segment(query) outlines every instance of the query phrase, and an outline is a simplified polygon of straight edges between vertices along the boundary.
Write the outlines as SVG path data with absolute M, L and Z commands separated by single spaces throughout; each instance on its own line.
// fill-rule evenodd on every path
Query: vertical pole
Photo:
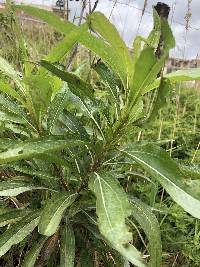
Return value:
M 167 4 L 160 2 L 158 2 L 156 6 L 154 6 L 155 9 L 160 17 L 160 18 L 164 18 L 164 19 L 168 20 L 169 12 L 170 12 L 170 8 Z M 161 34 L 158 46 L 156 51 L 155 54 L 159 59 L 160 57 L 162 52 L 163 40 L 163 36 L 161 31 Z

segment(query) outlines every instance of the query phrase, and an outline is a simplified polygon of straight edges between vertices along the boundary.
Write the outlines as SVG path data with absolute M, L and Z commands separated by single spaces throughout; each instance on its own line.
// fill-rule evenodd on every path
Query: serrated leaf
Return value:
M 14 89 L 12 87 L 9 83 L 7 83 L 4 81 L 0 80 L 0 91 L 12 97 L 17 100 L 22 104 L 24 105 L 25 103 L 23 99 L 19 93 Z
M 170 91 L 172 89 L 171 84 L 169 80 L 165 78 L 162 78 L 161 81 L 159 88 L 158 88 L 156 96 L 154 101 L 153 108 L 150 115 L 148 119 L 148 122 L 152 120 L 158 115 L 160 110 L 167 102 L 168 101 L 166 101 Z
M 149 242 L 150 261 L 148 265 L 149 266 L 154 267 L 158 267 L 162 266 L 162 250 L 161 237 L 159 224 L 155 216 L 152 212 L 149 206 L 148 206 L 139 200 L 131 196 L 130 201 L 132 209 L 132 214 L 133 218 L 137 221 L 144 231 L 148 238 Z
M 15 222 L 20 220 L 23 217 L 29 213 L 30 211 L 23 209 L 17 209 L 10 211 L 6 212 L 1 215 L 0 216 L 0 227 L 2 227 L 8 224 L 11 224 Z
M 0 184 L 0 196 L 16 196 L 24 192 L 41 189 L 47 189 L 47 188 L 35 185 L 30 183 L 30 182 L 19 180 L 15 179 L 17 180 L 1 181 Z
M 40 233 L 44 235 L 49 236 L 53 235 L 57 230 L 58 228 L 64 212 L 75 200 L 78 194 L 62 193 L 61 192 L 56 194 L 49 200 L 47 200 L 47 202 L 42 212 L 38 228 Z
M 13 80 L 20 90 L 23 95 L 25 95 L 25 90 L 24 86 L 21 81 L 20 73 L 19 73 L 16 71 L 14 69 L 5 59 L 0 56 L 0 71 L 2 72 L 8 77 Z
M 61 233 L 61 241 L 60 260 L 60 267 L 74 267 L 75 251 L 75 239 L 74 232 L 71 225 L 67 224 L 62 228 Z
M 89 136 L 85 129 L 78 118 L 74 115 L 66 110 L 64 110 L 63 115 L 62 113 L 59 119 L 62 124 L 66 127 L 73 133 L 79 134 L 81 137 L 87 139 L 85 140 L 89 140 Z
M 44 236 L 40 236 L 33 244 L 31 247 L 31 248 L 26 255 L 22 264 L 21 267 L 34 267 L 35 265 L 35 263 L 39 255 L 41 250 L 48 238 L 49 237 Z
M 0 242 L 0 257 L 6 253 L 11 247 L 12 246 L 19 243 L 27 236 L 33 231 L 38 224 L 40 215 L 40 211 L 36 211 L 29 214 L 26 216 L 21 220 L 14 225 L 12 226 L 2 234 L 1 233 Z
M 52 132 L 53 128 L 57 121 L 60 115 L 63 110 L 66 103 L 66 101 L 69 91 L 68 85 L 66 83 L 57 93 L 55 96 L 48 109 L 47 127 L 47 129 L 49 132 L 50 133 Z
M 89 184 L 89 188 L 92 190 L 96 197 L 96 211 L 98 218 L 98 226 L 102 235 L 110 242 L 115 249 L 130 261 L 137 266 L 145 266 L 139 252 L 131 245 L 129 243 L 132 239 L 132 235 L 129 230 L 125 222 L 126 218 L 131 215 L 130 204 L 126 195 L 119 183 L 117 179 L 113 177 L 110 173 L 94 173 L 90 178 Z
M 41 67 L 42 66 L 54 74 L 62 80 L 66 82 L 67 82 L 68 85 L 70 90 L 76 95 L 82 99 L 83 99 L 86 97 L 90 98 L 92 100 L 94 99 L 92 86 L 81 79 L 77 76 L 73 74 L 62 70 L 58 68 L 52 64 L 46 61 L 42 60 L 40 63 Z
M 161 26 L 162 36 L 164 41 L 163 48 L 165 50 L 171 50 L 169 49 L 174 48 L 176 43 L 175 44 L 175 39 L 173 35 L 172 31 L 167 20 L 166 19 L 162 19 L 161 22 Z
M 5 110 L 18 116 L 22 118 L 31 129 L 36 130 L 34 126 L 32 124 L 30 120 L 27 116 L 24 110 L 18 105 L 13 101 L 6 97 L 2 94 L 0 96 L 0 108 L 3 112 Z
M 5 111 L 0 111 L 0 121 L 3 122 L 12 122 L 20 124 L 24 124 L 26 123 L 24 119 L 19 116 L 16 115 Z
M 158 180 L 175 201 L 181 206 L 189 213 L 196 218 L 200 218 L 200 194 L 196 194 L 184 181 L 182 174 L 178 166 L 169 156 L 165 151 L 151 144 L 145 145 L 135 145 L 123 151 L 126 155 L 135 160 L 139 164 L 149 173 Z
M 16 144 L 11 144 L 8 148 L 4 150 L 6 151 L 0 152 L 0 164 L 3 164 L 23 159 L 27 159 L 30 158 L 35 157 L 44 153 L 60 150 L 65 149 L 63 148 L 75 146 L 83 144 L 83 142 L 79 140 L 74 140 L 72 139 L 66 140 L 56 137 L 43 137 L 41 138 L 33 139 L 28 141 L 20 142 L 16 142 Z
M 48 186 L 52 186 L 50 187 L 56 189 L 59 183 L 58 182 L 59 178 L 48 173 L 47 171 L 43 170 L 37 170 L 29 166 L 26 166 L 14 164 L 12 165 L 10 165 L 15 171 L 20 172 L 24 174 L 29 174 L 27 175 L 39 177 L 43 185 L 44 184 Z M 46 165 L 46 162 L 45 163 Z
M 110 93 L 116 104 L 119 106 L 120 102 L 119 99 L 119 95 L 118 88 L 120 84 L 119 81 L 113 71 L 108 68 L 104 63 L 100 62 L 93 66 L 93 69 L 101 76 L 102 80 L 106 82 L 108 84 L 110 91 Z
M 80 111 L 89 118 L 90 118 L 92 122 L 93 122 L 95 127 L 97 128 L 101 135 L 103 139 L 105 139 L 104 134 L 101 128 L 101 127 L 95 118 L 92 113 L 91 108 L 88 104 L 79 98 L 78 96 L 74 95 L 71 93 L 69 100 L 69 101 L 73 103 L 78 110 L 82 110 Z
M 158 45 L 160 39 L 161 29 L 161 23 L 160 18 L 157 12 L 154 7 L 153 12 L 153 16 L 154 24 L 153 29 L 150 33 L 147 39 L 147 44 L 150 46 L 155 48 L 156 49 Z

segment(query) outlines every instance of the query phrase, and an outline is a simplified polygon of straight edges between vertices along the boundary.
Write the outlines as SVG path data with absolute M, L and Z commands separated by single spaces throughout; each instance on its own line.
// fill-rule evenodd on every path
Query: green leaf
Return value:
M 176 44 L 175 39 L 173 35 L 172 31 L 167 20 L 166 19 L 162 19 L 161 22 L 161 28 L 163 40 L 164 41 L 163 45 L 163 49 L 164 51 L 169 50 L 172 48 L 174 48 Z
M 12 122 L 20 124 L 25 124 L 25 120 L 19 116 L 17 116 L 11 113 L 4 111 L 0 111 L 0 121 L 3 122 Z
M 17 100 L 22 104 L 25 105 L 25 103 L 23 99 L 19 93 L 14 89 L 12 88 L 10 84 L 5 82 L 1 80 L 0 81 L 0 91 L 12 97 Z
M 101 135 L 103 139 L 105 139 L 104 134 L 101 128 L 101 127 L 95 118 L 92 113 L 91 108 L 88 104 L 79 98 L 78 96 L 74 95 L 71 93 L 69 100 L 69 101 L 73 103 L 75 107 L 79 110 L 81 110 L 82 113 L 86 116 L 91 119 L 91 121 L 95 124 L 93 125 L 97 128 Z
M 53 89 L 52 82 L 52 80 L 47 76 L 36 74 L 32 75 L 30 75 L 24 79 L 25 83 L 28 85 L 30 96 L 31 94 L 31 100 L 33 104 L 37 117 L 38 121 L 42 121 L 43 117 L 43 116 L 46 112 L 48 106 L 50 102 Z
M 85 129 L 78 118 L 74 115 L 66 110 L 65 109 L 62 115 L 61 113 L 60 120 L 64 127 L 66 127 L 73 133 L 79 134 L 81 137 L 82 138 L 86 138 L 84 139 L 89 140 L 89 136 Z
M 49 133 L 51 133 L 53 129 L 53 128 L 57 121 L 59 117 L 63 110 L 66 103 L 67 97 L 69 93 L 69 89 L 67 84 L 65 84 L 57 93 L 55 96 L 48 109 L 47 125 L 47 129 Z
M 82 27 L 83 31 L 80 36 L 78 41 L 87 48 L 89 49 L 101 57 L 102 60 L 112 67 L 115 72 L 119 74 L 119 76 L 123 82 L 123 83 L 126 88 L 127 82 L 126 70 L 121 62 L 120 58 L 117 57 L 115 52 L 114 49 L 107 44 L 102 40 L 89 33 L 87 25 L 84 24 L 79 27 Z M 36 8 L 34 7 L 22 5 L 17 5 L 16 8 L 24 11 L 46 22 L 50 25 L 54 27 L 57 31 L 67 34 L 72 31 L 76 30 L 78 27 L 69 22 L 64 21 L 60 19 L 61 18 L 57 16 L 51 12 L 41 9 Z
M 19 243 L 26 237 L 31 233 L 38 224 L 40 215 L 40 213 L 39 211 L 35 211 L 26 216 L 21 220 L 14 225 L 12 226 L 2 234 L 1 233 L 0 242 L 0 257 L 6 253 L 11 247 L 11 246 Z
M 74 29 L 65 36 L 62 41 L 61 41 L 55 46 L 45 58 L 46 61 L 53 63 L 60 61 L 72 48 L 77 42 L 78 39 L 81 33 L 82 29 L 81 27 Z
M 172 89 L 171 84 L 169 80 L 170 79 L 162 78 L 161 81 L 160 85 L 157 92 L 153 106 L 153 108 L 151 112 L 149 119 L 148 117 L 148 122 L 155 118 L 159 113 L 160 109 L 165 105 L 167 104 L 167 98 L 171 89 Z
M 99 12 L 94 12 L 87 18 L 89 25 L 90 28 L 94 31 L 101 35 L 106 42 L 110 43 L 111 47 L 115 50 L 116 54 L 116 56 L 120 59 L 121 63 L 123 66 L 125 74 L 131 78 L 132 74 L 132 67 L 133 69 L 132 61 L 130 55 L 130 53 L 124 41 L 123 41 L 114 25 L 110 23 L 108 19 L 105 16 L 105 15 Z
M 147 39 L 147 45 L 145 46 L 149 45 L 150 47 L 154 47 L 156 49 L 158 45 L 160 39 L 161 29 L 161 23 L 160 18 L 157 12 L 154 7 L 153 12 L 153 16 L 154 24 L 153 29 L 150 33 Z
M 24 12 L 32 15 L 33 16 L 37 17 L 46 22 L 53 27 L 57 29 L 57 30 L 66 34 L 70 33 L 73 29 L 74 31 L 74 24 L 68 21 L 61 20 L 61 18 L 53 13 L 53 12 L 42 9 L 37 8 L 32 6 L 22 5 L 19 5 L 15 6 L 15 9 L 23 10 Z
M 15 171 L 20 172 L 24 174 L 28 174 L 30 176 L 34 176 L 39 177 L 42 185 L 47 185 L 47 186 L 55 189 L 58 185 L 59 183 L 59 178 L 55 176 L 50 174 L 45 170 L 37 170 L 33 168 L 30 166 L 26 166 L 18 164 L 11 164 L 10 167 L 12 167 Z M 46 159 L 45 162 L 46 166 L 47 165 L 46 163 Z
M 172 82 L 182 82 L 187 81 L 200 80 L 200 68 L 191 68 L 193 69 L 188 69 L 180 70 L 166 74 L 162 77 L 169 79 L 171 83 Z M 160 79 L 156 79 L 156 80 L 145 88 L 144 89 L 142 92 L 142 94 L 145 94 L 150 91 L 158 87 L 159 87 L 160 81 Z
M 136 36 L 133 43 L 133 68 L 134 66 L 133 71 L 134 73 L 135 65 L 141 53 L 142 49 L 142 42 L 146 43 L 147 42 L 146 39 L 145 39 L 141 36 Z
M 61 221 L 64 212 L 75 200 L 78 194 L 62 193 L 61 192 L 56 194 L 50 199 L 52 200 L 47 200 L 47 202 L 42 212 L 38 228 L 40 233 L 44 235 L 49 236 L 53 235 L 57 230 Z
M 133 78 L 133 85 L 130 92 L 130 100 L 128 101 L 132 101 L 141 95 L 141 93 L 144 89 L 146 87 L 150 84 L 156 79 L 157 75 L 161 69 L 164 62 L 163 58 L 159 60 L 156 59 L 153 48 L 148 47 L 143 49 L 137 61 L 135 66 L 135 70 Z
M 126 195 L 119 183 L 117 179 L 113 177 L 110 173 L 95 173 L 91 177 L 89 183 L 89 188 L 92 190 L 96 197 L 96 211 L 98 218 L 98 226 L 102 235 L 110 242 L 115 249 L 130 261 L 137 266 L 145 266 L 139 252 L 131 245 L 129 243 L 132 239 L 132 235 L 129 231 L 128 227 L 125 222 L 126 218 L 131 215 L 130 204 Z
M 16 196 L 24 192 L 41 189 L 47 189 L 47 188 L 39 186 L 34 185 L 36 184 L 31 184 L 30 182 L 19 180 L 15 179 L 17 180 L 1 181 L 0 184 L 0 196 Z
M 36 130 L 35 128 L 30 121 L 30 120 L 27 116 L 24 110 L 18 105 L 13 101 L 6 97 L 2 94 L 0 96 L 0 109 L 2 109 L 14 114 L 20 117 L 26 122 L 29 127 L 35 130 Z
M 73 74 L 62 70 L 58 68 L 52 64 L 46 61 L 42 60 L 40 63 L 41 67 L 42 66 L 60 78 L 68 84 L 69 88 L 72 92 L 73 93 L 82 99 L 83 99 L 86 97 L 90 98 L 92 100 L 94 99 L 92 86 L 81 79 L 77 76 Z
M 87 249 L 82 249 L 82 250 L 80 254 L 80 261 L 81 267 L 94 267 L 93 260 Z
M 189 213 L 196 218 L 200 218 L 200 194 L 195 194 L 191 188 L 185 183 L 180 170 L 178 166 L 169 156 L 165 151 L 151 144 L 145 145 L 135 145 L 123 151 L 126 155 L 133 159 L 137 162 L 149 173 L 158 180 L 175 201 L 181 206 Z
M 73 230 L 71 225 L 67 224 L 62 228 L 61 235 L 61 242 L 60 261 L 60 267 L 74 267 L 75 251 L 75 238 Z
M 15 222 L 20 220 L 23 217 L 29 213 L 30 211 L 23 209 L 16 209 L 5 213 L 1 215 L 0 216 L 0 227 L 2 227 L 8 224 L 10 224 L 15 223 Z
M 175 82 L 187 81 L 196 80 L 200 80 L 200 68 L 191 68 L 193 69 L 188 69 L 180 70 L 164 75 L 164 77 L 168 78 L 170 81 Z
M 110 92 L 110 94 L 112 97 L 114 101 L 118 106 L 120 105 L 119 96 L 119 92 L 118 92 L 120 84 L 118 78 L 117 80 L 117 76 L 113 73 L 113 71 L 108 68 L 104 63 L 100 62 L 99 62 L 93 66 L 93 69 L 101 76 L 102 80 L 108 84 Z
M 21 266 L 24 267 L 34 267 L 35 265 L 35 263 L 39 255 L 41 250 L 48 238 L 49 237 L 44 236 L 40 236 L 32 245 L 31 248 L 26 255 L 23 262 Z
M 159 224 L 155 216 L 152 212 L 149 206 L 148 206 L 142 202 L 140 200 L 130 196 L 130 200 L 132 209 L 132 215 L 140 225 L 144 231 L 148 238 L 149 242 L 149 249 L 151 258 L 149 263 L 148 266 L 154 267 L 158 267 L 162 266 L 162 250 L 161 237 Z
M 57 137 L 44 137 L 40 138 L 34 139 L 28 141 L 20 142 L 16 142 L 18 143 L 9 146 L 6 151 L 0 152 L 0 164 L 3 164 L 18 160 L 32 158 L 44 153 L 49 152 L 60 150 L 61 150 L 67 147 L 71 147 L 83 144 L 83 142 L 79 140 L 74 140 L 72 139 L 68 140 L 60 139 Z
M 19 88 L 24 95 L 25 90 L 24 87 L 21 82 L 21 78 L 19 73 L 15 71 L 13 67 L 3 58 L 0 55 L 0 71 L 15 82 L 15 83 Z

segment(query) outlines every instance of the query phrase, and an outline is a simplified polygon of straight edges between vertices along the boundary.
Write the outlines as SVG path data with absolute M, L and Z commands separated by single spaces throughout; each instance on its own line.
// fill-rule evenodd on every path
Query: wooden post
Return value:
M 170 8 L 167 4 L 160 2 L 158 2 L 156 6 L 154 6 L 155 9 L 160 17 L 165 19 L 168 20 L 169 12 L 170 12 Z M 163 40 L 163 36 L 161 31 L 161 34 L 158 46 L 156 51 L 155 54 L 159 59 L 160 57 L 162 52 Z

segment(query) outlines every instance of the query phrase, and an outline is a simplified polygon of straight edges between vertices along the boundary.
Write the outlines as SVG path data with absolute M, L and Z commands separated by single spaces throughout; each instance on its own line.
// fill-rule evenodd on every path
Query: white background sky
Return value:
M 144 4 L 144 0 L 118 0 L 113 10 L 115 0 L 99 0 L 99 3 L 97 9 L 105 14 L 115 25 L 120 33 L 122 37 L 130 47 L 135 36 L 136 36 L 137 32 L 141 35 L 147 36 L 152 28 L 152 6 L 156 4 L 159 1 L 152 0 L 148 0 L 147 3 L 146 12 L 143 17 L 141 24 L 138 32 L 138 27 L 141 16 L 141 10 Z M 196 58 L 198 53 L 200 57 L 200 0 L 192 0 L 191 7 L 192 15 L 189 23 L 190 27 L 186 36 L 185 24 L 186 23 L 184 18 L 187 12 L 187 8 L 188 0 L 163 0 L 163 2 L 169 5 L 171 9 L 169 17 L 169 21 L 176 39 L 176 48 L 171 51 L 171 56 L 177 57 L 192 58 Z M 72 16 L 79 11 L 80 2 L 70 1 L 71 15 Z M 90 1 L 93 3 L 96 1 L 92 0 Z M 110 16 L 111 12 L 113 14 Z
M 137 33 L 146 37 L 152 28 L 152 6 L 156 4 L 159 1 L 151 0 L 147 1 L 146 13 L 144 15 L 138 31 L 138 27 L 141 16 L 141 10 L 144 4 L 144 0 L 100 0 L 97 9 L 105 14 L 115 25 L 123 38 L 129 47 L 132 47 L 132 42 Z M 185 20 L 184 18 L 187 12 L 187 8 L 188 0 L 161 0 L 171 7 L 169 21 L 176 39 L 176 48 L 171 51 L 171 56 L 183 58 L 196 58 L 198 54 L 200 55 L 200 0 L 192 0 L 191 7 L 192 14 L 189 25 L 192 26 L 190 27 L 186 36 L 185 24 Z M 71 20 L 74 16 L 78 17 L 81 9 L 81 0 L 77 1 L 73 0 L 69 1 L 70 15 Z M 55 6 L 56 0 L 15 0 L 15 2 L 49 6 Z M 91 0 L 92 4 L 96 1 L 95 0 Z M 0 0 L 1 2 L 5 0 Z

